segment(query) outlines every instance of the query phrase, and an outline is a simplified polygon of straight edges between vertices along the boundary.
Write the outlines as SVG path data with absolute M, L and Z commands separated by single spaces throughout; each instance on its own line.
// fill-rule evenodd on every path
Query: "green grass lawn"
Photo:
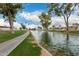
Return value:
M 36 43 L 32 43 L 33 39 L 32 35 L 30 34 L 23 42 L 12 51 L 9 55 L 10 56 L 40 56 L 41 52 L 41 48 L 38 47 Z
M 57 30 L 53 29 L 55 30 L 49 30 L 47 31 L 54 32 L 65 32 L 67 30 Z
M 0 32 L 0 43 L 4 42 L 5 41 L 9 40 L 20 35 L 24 34 L 26 31 L 27 30 L 18 30 L 14 32 L 16 33 L 13 34 L 9 31 L 4 31 Z
M 47 30 L 50 32 L 60 32 L 66 34 L 66 30 Z M 74 35 L 79 35 L 79 31 L 69 31 L 69 34 Z

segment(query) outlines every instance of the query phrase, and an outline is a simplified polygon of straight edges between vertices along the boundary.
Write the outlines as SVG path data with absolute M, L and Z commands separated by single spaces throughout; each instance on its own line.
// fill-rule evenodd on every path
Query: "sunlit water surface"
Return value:
M 53 55 L 64 55 L 68 56 L 66 55 L 71 56 L 71 55 L 75 56 L 79 55 L 79 36 L 77 35 L 69 35 L 69 39 L 67 41 L 66 36 L 67 35 L 59 32 L 50 32 L 46 33 L 43 31 L 31 31 L 33 36 L 37 39 L 35 40 L 38 40 L 40 44 L 41 45 L 45 48 Z

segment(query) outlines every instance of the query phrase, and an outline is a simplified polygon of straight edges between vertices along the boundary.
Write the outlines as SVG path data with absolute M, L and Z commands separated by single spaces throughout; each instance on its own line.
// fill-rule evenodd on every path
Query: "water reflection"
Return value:
M 77 55 L 75 56 L 79 55 L 79 36 L 74 35 L 76 36 L 71 35 L 70 34 L 68 39 L 67 37 L 68 35 L 56 32 L 51 32 L 37 31 L 32 31 L 33 36 L 37 38 L 40 44 L 47 49 L 54 55 L 64 55 L 71 56 L 69 55 L 73 56 L 71 55 Z
M 50 47 L 50 38 L 48 34 L 48 32 L 43 32 L 41 37 L 42 37 L 40 44 L 44 47 L 48 49 L 49 51 Z

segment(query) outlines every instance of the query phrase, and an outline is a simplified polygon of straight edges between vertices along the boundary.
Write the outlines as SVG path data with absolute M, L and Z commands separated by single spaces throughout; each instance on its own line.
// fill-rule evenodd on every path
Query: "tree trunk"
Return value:
M 8 16 L 10 28 L 11 33 L 14 34 L 13 27 L 13 19 L 11 14 L 9 10 L 8 12 Z
M 14 34 L 13 25 L 13 20 L 9 19 L 10 29 L 11 33 Z
M 41 43 L 46 49 L 49 45 L 49 41 L 48 32 L 46 31 L 44 31 L 42 35 L 42 39 Z
M 67 40 L 69 40 L 69 23 L 67 18 L 67 28 L 66 28 Z
M 68 45 L 69 37 L 69 23 L 67 18 L 67 20 L 66 24 L 67 22 L 66 27 L 67 27 L 66 30 L 66 55 L 69 55 L 69 49 Z

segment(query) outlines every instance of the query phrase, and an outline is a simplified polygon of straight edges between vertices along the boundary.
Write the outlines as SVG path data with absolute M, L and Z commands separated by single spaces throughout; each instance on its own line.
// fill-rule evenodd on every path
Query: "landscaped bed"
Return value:
M 12 51 L 9 55 L 10 56 L 40 56 L 41 52 L 41 48 L 39 47 L 38 46 L 34 41 L 32 35 L 30 34 L 23 42 Z
M 11 39 L 21 35 L 25 33 L 27 31 L 25 30 L 16 30 L 15 33 L 12 34 L 10 31 L 0 31 L 0 43 L 2 43 L 3 42 Z

